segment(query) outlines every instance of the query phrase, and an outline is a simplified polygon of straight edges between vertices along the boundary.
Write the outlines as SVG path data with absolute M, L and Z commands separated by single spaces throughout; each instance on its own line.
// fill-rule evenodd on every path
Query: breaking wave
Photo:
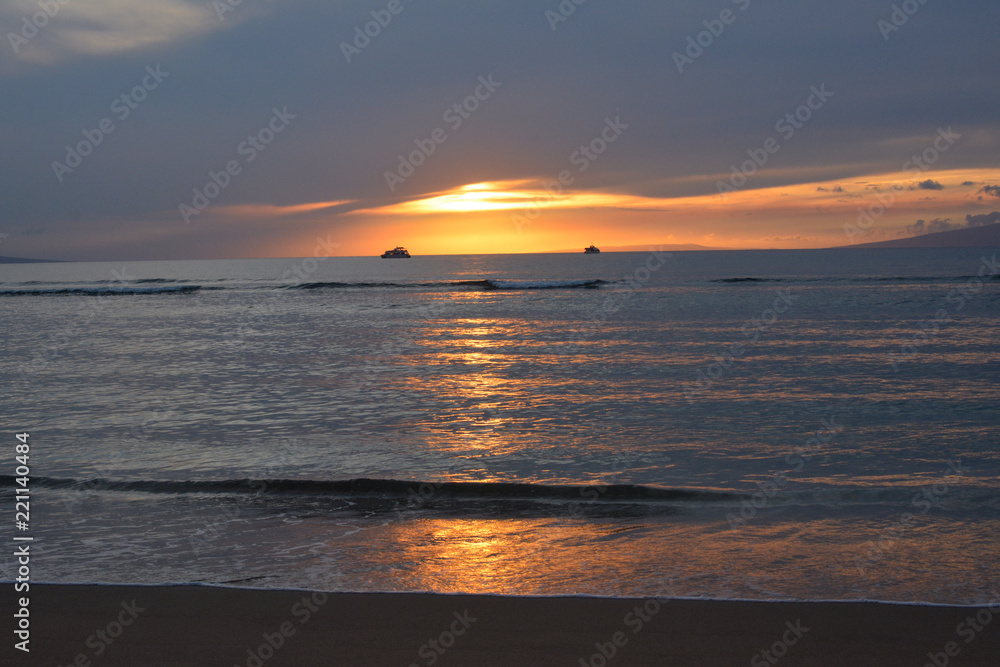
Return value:
M 203 288 L 199 285 L 173 285 L 169 286 L 145 287 L 128 286 L 116 287 L 73 287 L 0 290 L 0 296 L 35 296 L 58 295 L 85 295 L 94 296 L 117 295 L 175 294 L 195 292 Z

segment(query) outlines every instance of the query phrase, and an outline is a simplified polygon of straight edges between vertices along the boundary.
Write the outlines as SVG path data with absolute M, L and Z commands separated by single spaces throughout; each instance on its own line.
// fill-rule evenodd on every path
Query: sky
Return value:
M 541 252 L 597 246 L 692 244 L 729 248 L 814 248 L 883 240 L 1000 221 L 1000 44 L 995 38 L 1000 6 L 995 0 L 692 1 L 482 0 L 475 2 L 415 0 L 6 0 L 0 7 L 0 255 L 71 260 L 116 260 L 373 255 L 400 244 L 415 254 Z

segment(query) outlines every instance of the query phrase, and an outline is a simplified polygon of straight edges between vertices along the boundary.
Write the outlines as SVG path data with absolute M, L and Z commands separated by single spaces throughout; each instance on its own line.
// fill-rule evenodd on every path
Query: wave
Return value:
M 360 497 L 366 496 L 439 498 L 565 500 L 576 500 L 597 502 L 680 501 L 710 501 L 739 499 L 737 494 L 709 491 L 664 488 L 629 484 L 599 485 L 558 485 L 512 482 L 430 482 L 361 478 L 342 480 L 258 479 L 198 480 L 123 480 L 34 477 L 31 481 L 33 487 L 86 491 L 107 491 L 175 494 L 258 494 Z M 15 487 L 16 478 L 9 475 L 0 475 L 0 488 Z
M 750 489 L 727 491 L 654 487 L 634 484 L 594 485 L 563 485 L 509 482 L 435 482 L 361 478 L 341 480 L 267 479 L 167 480 L 139 480 L 32 477 L 31 487 L 84 495 L 101 494 L 135 494 L 168 495 L 182 502 L 204 503 L 209 495 L 227 503 L 250 504 L 258 510 L 270 512 L 318 515 L 346 512 L 372 517 L 384 516 L 404 509 L 458 517 L 476 516 L 485 518 L 540 517 L 632 518 L 708 512 L 720 518 L 750 520 L 760 508 L 828 508 L 841 508 L 894 507 L 901 512 L 918 512 L 921 489 L 912 487 L 860 487 L 797 489 L 778 489 L 769 495 L 767 491 Z M 994 517 L 1000 505 L 1000 495 L 994 487 L 965 486 L 949 489 L 949 506 L 965 516 Z M 0 474 L 0 498 L 14 496 L 16 477 Z
M 890 276 L 868 277 L 857 278 L 850 281 L 854 282 L 882 282 L 905 283 L 938 283 L 965 282 L 969 280 L 979 279 L 996 281 L 1000 281 L 1000 274 L 996 274 L 991 276 L 983 277 L 973 275 L 953 276 Z
M 284 289 L 303 289 L 307 290 L 320 289 L 363 289 L 367 288 L 398 289 L 427 289 L 442 288 L 447 289 L 474 288 L 486 289 L 488 281 L 484 280 L 464 280 L 460 281 L 439 281 L 406 283 L 384 282 L 337 282 L 339 281 L 301 283 L 284 286 Z
M 126 286 L 120 287 L 73 287 L 34 289 L 0 290 L 0 296 L 36 296 L 59 295 L 88 295 L 92 296 L 115 295 L 164 294 L 191 293 L 203 288 L 199 285 L 171 285 L 173 286 L 141 287 Z
M 766 283 L 819 283 L 844 284 L 891 283 L 901 284 L 924 283 L 958 283 L 981 278 L 979 276 L 968 275 L 964 276 L 865 276 L 843 277 L 736 277 L 712 279 L 708 282 L 725 284 Z M 988 281 L 1000 282 L 1000 274 L 995 274 L 981 279 Z
M 523 281 L 491 279 L 440 281 L 404 283 L 386 282 L 310 282 L 286 286 L 285 289 L 363 289 L 368 288 L 395 289 L 434 289 L 475 291 L 476 290 L 514 290 L 596 288 L 609 283 L 603 280 L 595 279 L 571 280 L 535 280 Z
M 487 289 L 500 290 L 520 290 L 543 289 L 563 289 L 578 288 L 593 289 L 609 283 L 607 281 L 596 279 L 588 280 L 544 280 L 524 281 L 502 280 L 484 280 L 488 285 Z
M 251 504 L 260 511 L 315 515 L 346 512 L 369 517 L 383 517 L 402 510 L 426 512 L 445 516 L 505 519 L 512 517 L 541 517 L 618 518 L 674 515 L 682 505 L 693 506 L 693 501 L 736 500 L 728 494 L 693 490 L 666 489 L 635 485 L 615 485 L 605 486 L 488 482 L 422 482 L 385 479 L 357 479 L 333 481 L 278 479 L 245 479 L 182 481 L 79 479 L 36 477 L 31 480 L 31 486 L 87 495 L 113 493 L 169 494 L 183 502 L 202 502 L 210 495 L 241 505 Z M 0 493 L 13 495 L 14 477 L 0 475 Z
M 620 281 L 599 279 L 543 280 L 517 280 L 492 278 L 460 280 L 399 282 L 361 281 L 316 281 L 290 284 L 276 282 L 272 279 L 251 285 L 243 281 L 234 282 L 223 279 L 201 281 L 197 284 L 178 279 L 160 278 L 145 278 L 131 281 L 126 284 L 111 280 L 93 281 L 77 286 L 56 282 L 31 281 L 19 283 L 8 283 L 0 287 L 0 297 L 72 295 L 100 296 L 119 295 L 180 294 L 211 290 L 261 290 L 282 292 L 288 290 L 435 290 L 443 292 L 596 289 L 615 284 Z M 956 284 L 979 279 L 974 275 L 958 276 L 911 276 L 781 277 L 739 276 L 705 279 L 708 283 L 733 286 L 779 284 Z M 1000 274 L 983 277 L 988 282 L 1000 282 Z
M 124 283 L 145 284 L 157 284 L 184 283 L 188 280 L 165 278 L 150 278 L 128 279 L 122 278 L 118 279 L 90 280 L 85 282 L 94 285 L 102 285 L 111 284 L 128 286 Z M 27 285 L 62 285 L 66 282 L 54 281 L 32 280 L 9 284 L 22 286 Z
M 476 279 L 469 280 L 409 282 L 405 283 L 363 281 L 359 282 L 319 281 L 293 284 L 256 286 L 249 289 L 280 290 L 393 289 L 459 291 L 511 291 L 515 290 L 596 289 L 611 282 L 598 279 L 564 280 L 524 280 Z M 106 285 L 115 281 L 97 281 L 86 286 L 67 286 L 37 287 L 13 289 L 0 289 L 0 296 L 111 295 L 186 293 L 205 290 L 247 289 L 246 285 L 219 285 L 205 286 L 198 284 L 173 284 L 181 281 L 170 279 L 150 279 L 137 280 L 128 285 Z M 30 284 L 41 285 L 47 284 L 35 282 Z

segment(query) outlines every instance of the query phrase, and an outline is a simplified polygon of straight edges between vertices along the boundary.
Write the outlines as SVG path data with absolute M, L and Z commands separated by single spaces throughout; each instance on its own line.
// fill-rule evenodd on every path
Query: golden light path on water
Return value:
M 683 509 L 669 517 L 598 520 L 577 518 L 565 507 L 553 507 L 550 517 L 491 519 L 414 516 L 367 529 L 341 539 L 330 540 L 315 553 L 318 574 L 337 577 L 336 585 L 364 589 L 516 594 L 599 594 L 692 597 L 781 598 L 830 599 L 833 581 L 842 598 L 884 595 L 897 600 L 926 599 L 926 589 L 938 588 L 950 595 L 975 595 L 976 583 L 990 580 L 989 566 L 952 543 L 952 535 L 968 539 L 970 527 L 965 525 L 941 532 L 925 530 L 918 524 L 902 532 L 880 551 L 859 559 L 856 541 L 843 539 L 845 527 L 855 531 L 860 542 L 880 540 L 899 520 L 895 516 L 873 526 L 860 517 L 856 522 L 839 520 L 796 521 L 774 508 L 768 516 L 733 531 L 723 520 L 710 532 L 699 522 L 686 520 Z M 973 528 L 986 541 L 999 522 Z M 923 564 L 921 577 L 914 577 L 911 565 L 914 559 Z M 333 562 L 346 569 L 335 573 L 328 571 Z M 354 569 L 363 552 L 365 567 Z M 296 543 L 310 540 L 302 535 L 294 535 Z M 299 526 L 310 532 L 321 526 Z

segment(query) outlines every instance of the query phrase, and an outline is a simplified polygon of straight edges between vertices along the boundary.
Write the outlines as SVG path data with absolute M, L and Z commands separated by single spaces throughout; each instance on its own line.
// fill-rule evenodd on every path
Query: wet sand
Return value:
M 689 601 L 567 597 L 550 598 L 388 593 L 333 594 L 217 588 L 66 585 L 32 585 L 30 592 L 30 654 L 13 649 L 16 593 L 5 583 L 3 664 L 74 665 L 198 665 L 259 667 L 277 665 L 439 665 L 590 665 L 594 667 L 628 665 L 913 665 L 996 665 L 1000 651 L 1000 609 L 855 603 Z

